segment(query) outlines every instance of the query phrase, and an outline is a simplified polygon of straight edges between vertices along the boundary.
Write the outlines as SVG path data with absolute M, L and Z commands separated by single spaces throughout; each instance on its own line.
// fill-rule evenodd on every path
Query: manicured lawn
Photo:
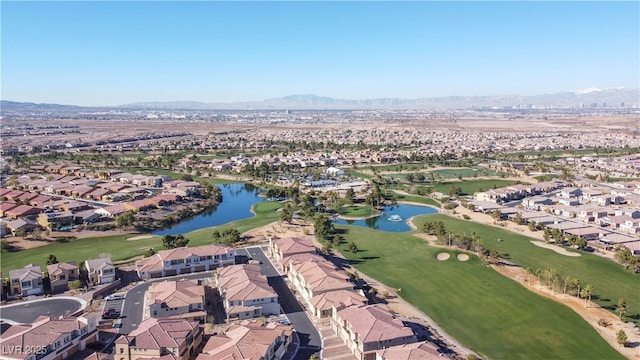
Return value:
M 448 261 L 436 261 L 436 255 L 444 250 L 431 247 L 422 240 L 407 233 L 389 233 L 353 226 L 337 225 L 336 228 L 345 230 L 346 245 L 354 240 L 360 250 L 355 256 L 349 253 L 344 245 L 340 248 L 357 270 L 373 277 L 389 286 L 401 290 L 399 294 L 431 317 L 449 334 L 465 345 L 487 358 L 502 359 L 619 359 L 623 358 L 598 335 L 596 331 L 568 307 L 536 295 L 515 282 L 497 273 L 474 256 L 467 262 L 460 262 L 455 257 L 457 251 L 446 251 L 453 255 Z
M 630 270 L 626 270 L 620 265 L 611 260 L 585 252 L 580 252 L 581 257 L 568 257 L 547 249 L 541 248 L 530 243 L 531 238 L 502 229 L 486 225 L 454 218 L 439 214 L 419 216 L 413 221 L 420 230 L 424 221 L 442 221 L 448 231 L 459 233 L 468 233 L 475 232 L 478 238 L 483 240 L 486 248 L 498 250 L 504 258 L 525 268 L 538 269 L 547 269 L 552 268 L 562 276 L 568 276 L 581 280 L 582 284 L 590 284 L 594 286 L 592 301 L 610 310 L 614 310 L 619 298 L 623 297 L 626 301 L 628 308 L 628 314 L 631 320 L 640 325 L 640 275 L 635 274 Z
M 363 206 L 351 206 L 341 207 L 337 209 L 338 214 L 341 215 L 351 217 L 362 217 L 369 216 L 375 213 L 372 207 L 368 205 Z
M 9 270 L 23 267 L 31 263 L 39 264 L 44 269 L 49 254 L 55 254 L 59 262 L 74 261 L 80 263 L 87 259 L 98 257 L 99 254 L 108 254 L 114 261 L 125 260 L 143 254 L 147 248 L 152 247 L 157 251 L 164 249 L 161 236 L 155 236 L 151 239 L 129 241 L 125 239 L 141 235 L 139 234 L 120 235 L 73 240 L 67 243 L 56 243 L 32 249 L 11 253 L 1 253 L 1 267 L 3 274 L 9 274 Z M 202 229 L 184 234 L 190 241 L 188 246 L 196 246 L 210 244 L 212 239 L 211 233 L 215 229 L 222 230 L 228 227 L 233 227 L 242 233 L 254 228 L 266 225 L 279 219 L 279 214 L 276 210 L 283 205 L 277 202 L 260 202 L 253 208 L 257 215 L 251 218 L 240 220 L 216 227 Z
M 441 182 L 432 186 L 433 191 L 449 194 L 452 185 L 460 188 L 462 192 L 462 195 L 471 195 L 476 192 L 489 190 L 494 188 L 498 188 L 516 184 L 516 182 L 514 181 L 498 179 L 494 179 L 490 180 L 467 180 L 452 182 Z
M 393 191 L 388 193 L 391 197 L 393 199 L 397 201 L 402 201 L 419 203 L 435 207 L 440 209 L 440 204 L 435 200 L 431 198 L 424 196 L 415 195 L 411 195 L 401 194 Z

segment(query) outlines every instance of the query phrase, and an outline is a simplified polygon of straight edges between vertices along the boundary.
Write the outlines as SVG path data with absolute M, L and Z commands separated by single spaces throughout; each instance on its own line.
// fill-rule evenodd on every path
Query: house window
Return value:
M 21 287 L 26 288 L 30 288 L 32 285 L 31 281 L 24 281 L 22 282 L 21 283 Z

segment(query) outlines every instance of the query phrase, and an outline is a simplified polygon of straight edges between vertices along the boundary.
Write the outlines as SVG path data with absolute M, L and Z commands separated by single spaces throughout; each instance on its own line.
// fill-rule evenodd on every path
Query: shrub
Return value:
M 470 219 L 470 216 L 466 214 L 464 214 L 462 215 L 463 219 L 468 220 Z

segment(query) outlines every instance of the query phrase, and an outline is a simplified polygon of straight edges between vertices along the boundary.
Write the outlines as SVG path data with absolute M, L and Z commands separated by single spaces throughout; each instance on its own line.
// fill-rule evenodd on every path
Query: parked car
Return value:
M 115 294 L 111 294 L 105 297 L 105 300 L 120 300 L 125 298 L 125 294 L 121 293 L 113 293 Z
M 118 310 L 111 308 L 109 309 L 105 309 L 103 312 L 102 318 L 105 319 L 116 319 L 120 317 L 120 313 Z

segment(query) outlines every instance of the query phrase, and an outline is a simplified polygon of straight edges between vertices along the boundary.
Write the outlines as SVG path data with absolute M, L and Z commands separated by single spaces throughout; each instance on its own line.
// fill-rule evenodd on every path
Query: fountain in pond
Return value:
M 399 215 L 393 214 L 395 215 L 391 215 L 388 219 L 390 221 L 398 222 L 403 220 L 402 219 Z

